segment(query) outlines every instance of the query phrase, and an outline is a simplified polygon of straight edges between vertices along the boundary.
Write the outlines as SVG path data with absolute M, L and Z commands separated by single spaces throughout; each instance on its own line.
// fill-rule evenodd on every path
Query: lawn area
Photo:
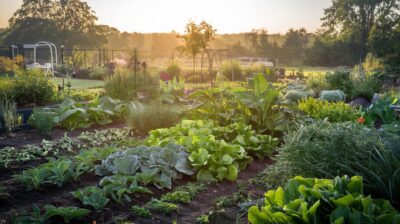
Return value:
M 104 85 L 104 81 L 99 80 L 95 80 L 79 79 L 69 78 L 71 79 L 64 79 L 64 84 L 67 85 L 68 81 L 71 82 L 71 89 L 83 89 L 94 88 L 103 87 Z M 62 78 L 54 77 L 50 79 L 57 85 L 62 85 L 63 80 Z

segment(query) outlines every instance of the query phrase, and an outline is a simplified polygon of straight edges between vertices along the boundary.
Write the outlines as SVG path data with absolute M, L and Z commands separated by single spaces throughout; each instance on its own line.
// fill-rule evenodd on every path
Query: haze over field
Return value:
M 106 24 L 117 28 L 121 31 L 146 33 L 155 32 L 169 32 L 173 30 L 178 32 L 182 32 L 185 25 L 188 21 L 192 19 L 196 21 L 205 20 L 209 21 L 213 26 L 218 28 L 218 33 L 231 33 L 248 32 L 255 28 L 265 28 L 271 33 L 284 33 L 290 28 L 299 28 L 303 27 L 312 32 L 316 31 L 321 25 L 320 19 L 323 15 L 323 9 L 329 7 L 331 0 L 282 0 L 278 1 L 272 0 L 233 0 L 229 1 L 215 0 L 188 0 L 184 1 L 178 0 L 134 0 L 87 0 L 88 3 L 96 13 L 99 19 L 97 24 Z M 0 5 L 0 27 L 6 27 L 8 24 L 8 20 L 21 5 L 22 0 L 1 0 Z

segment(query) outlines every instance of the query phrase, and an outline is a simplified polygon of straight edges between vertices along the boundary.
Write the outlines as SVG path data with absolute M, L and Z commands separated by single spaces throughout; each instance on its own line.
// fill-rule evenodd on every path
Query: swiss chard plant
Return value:
M 270 190 L 265 193 L 264 204 L 257 206 L 252 206 L 248 211 L 248 221 L 252 224 L 270 223 L 295 224 L 331 223 L 338 224 L 350 223 L 359 224 L 375 224 L 400 223 L 400 214 L 391 205 L 389 201 L 378 199 L 373 199 L 369 196 L 363 196 L 363 188 L 362 177 L 356 176 L 350 178 L 345 176 L 332 179 L 323 179 L 296 177 L 290 180 L 284 188 L 280 187 L 276 190 Z

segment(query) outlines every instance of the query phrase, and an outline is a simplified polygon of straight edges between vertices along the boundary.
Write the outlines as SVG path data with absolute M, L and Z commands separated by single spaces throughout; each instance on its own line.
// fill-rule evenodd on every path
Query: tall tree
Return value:
M 308 36 L 307 31 L 303 28 L 297 30 L 291 29 L 287 32 L 285 36 L 285 40 L 282 46 L 281 52 L 282 52 L 284 57 L 287 61 L 287 63 L 294 64 L 303 64 L 304 56 L 305 56 L 305 52 L 309 39 L 308 41 Z
M 105 42 L 105 39 L 101 32 L 103 30 L 95 24 L 97 18 L 87 3 L 80 0 L 23 0 L 22 6 L 14 14 L 9 20 L 9 26 L 7 34 L 4 38 L 4 44 L 9 44 L 24 40 L 31 35 L 21 34 L 25 31 L 20 27 L 27 27 L 30 32 L 42 40 L 47 40 L 52 41 L 60 45 L 64 45 L 70 47 L 76 46 L 89 47 L 93 47 Z M 47 28 L 53 26 L 51 31 Z M 20 37 L 16 39 L 10 37 Z M 29 42 L 37 41 L 33 39 Z
M 400 0 L 332 0 L 332 6 L 324 10 L 323 25 L 325 29 L 326 33 L 336 36 L 343 39 L 350 37 L 353 37 L 361 47 L 360 52 L 360 57 L 363 59 L 366 55 L 368 51 L 368 39 L 373 27 L 386 26 L 393 26 L 399 22 Z

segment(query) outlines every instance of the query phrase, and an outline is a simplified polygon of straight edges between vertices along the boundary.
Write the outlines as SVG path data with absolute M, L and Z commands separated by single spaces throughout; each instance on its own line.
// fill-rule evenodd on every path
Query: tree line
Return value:
M 248 56 L 255 57 L 268 57 L 277 59 L 280 63 L 289 65 L 334 66 L 352 66 L 364 60 L 367 54 L 371 53 L 377 57 L 382 58 L 389 69 L 399 69 L 400 59 L 400 0 L 332 0 L 331 6 L 324 10 L 323 23 L 320 29 L 314 33 L 310 33 L 303 29 L 290 29 L 286 34 L 268 34 L 267 30 L 254 30 L 248 33 L 216 35 L 211 41 L 210 48 L 229 48 L 232 57 Z M 118 49 L 136 48 L 147 51 L 155 58 L 167 57 L 171 55 L 175 48 L 185 44 L 185 40 L 179 36 L 176 32 L 147 34 L 121 32 L 110 26 L 96 24 L 97 16 L 87 3 L 80 0 L 23 0 L 22 6 L 18 9 L 10 19 L 8 28 L 0 31 L 0 45 L 5 46 L 18 43 L 33 43 L 38 41 L 47 40 L 53 42 L 59 46 L 85 48 L 107 48 Z M 215 30 L 211 26 L 209 30 Z

